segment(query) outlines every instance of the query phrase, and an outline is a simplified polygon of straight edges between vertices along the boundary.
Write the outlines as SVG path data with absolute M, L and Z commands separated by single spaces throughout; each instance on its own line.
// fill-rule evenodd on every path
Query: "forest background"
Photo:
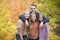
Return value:
M 16 29 L 17 25 L 18 16 L 23 13 L 27 10 L 29 10 L 31 4 L 33 3 L 37 5 L 37 11 L 43 14 L 47 17 L 49 18 L 50 22 L 49 21 L 50 34 L 49 39 L 52 40 L 60 40 L 60 0 L 0 0 L 0 40 L 15 40 Z

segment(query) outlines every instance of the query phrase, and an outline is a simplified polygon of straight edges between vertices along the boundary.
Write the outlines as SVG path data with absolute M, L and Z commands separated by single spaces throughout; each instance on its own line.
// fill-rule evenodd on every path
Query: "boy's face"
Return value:
M 31 6 L 30 9 L 32 12 L 36 10 L 36 7 L 35 6 Z
M 43 19 L 43 15 L 40 15 L 39 18 L 40 21 L 44 20 Z

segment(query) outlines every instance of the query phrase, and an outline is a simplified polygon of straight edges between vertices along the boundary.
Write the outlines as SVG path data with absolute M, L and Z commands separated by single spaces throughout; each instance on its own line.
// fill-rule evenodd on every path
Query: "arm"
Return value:
M 26 21 L 25 19 L 25 24 L 28 28 L 29 24 L 27 20 Z
M 25 18 L 23 15 L 20 15 L 19 18 L 20 19 L 21 19 L 24 23 L 26 19 Z
M 24 22 L 25 22 L 25 25 L 28 26 L 29 26 L 28 22 L 23 15 L 20 15 L 19 18 L 20 19 Z
M 23 27 L 23 22 L 20 20 L 18 20 L 17 27 L 19 29 L 17 29 L 20 36 L 21 40 L 23 40 L 23 30 L 22 25 Z
M 49 38 L 49 28 L 48 23 L 45 23 L 46 31 L 46 40 L 50 39 Z
M 49 20 L 47 17 L 46 17 L 45 16 L 43 20 L 44 24 L 50 21 Z
M 39 22 L 39 27 L 41 30 L 44 26 L 43 27 L 43 22 L 42 22 L 40 24 Z

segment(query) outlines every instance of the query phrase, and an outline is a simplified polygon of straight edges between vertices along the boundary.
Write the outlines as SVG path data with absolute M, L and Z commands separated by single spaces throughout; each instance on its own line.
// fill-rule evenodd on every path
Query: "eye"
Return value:
M 34 9 L 36 8 L 32 8 L 30 9 Z

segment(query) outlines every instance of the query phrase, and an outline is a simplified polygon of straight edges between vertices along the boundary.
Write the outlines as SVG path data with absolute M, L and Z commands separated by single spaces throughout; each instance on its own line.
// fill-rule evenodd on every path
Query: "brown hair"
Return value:
M 33 6 L 38 7 L 34 4 L 31 4 L 31 6 Z

